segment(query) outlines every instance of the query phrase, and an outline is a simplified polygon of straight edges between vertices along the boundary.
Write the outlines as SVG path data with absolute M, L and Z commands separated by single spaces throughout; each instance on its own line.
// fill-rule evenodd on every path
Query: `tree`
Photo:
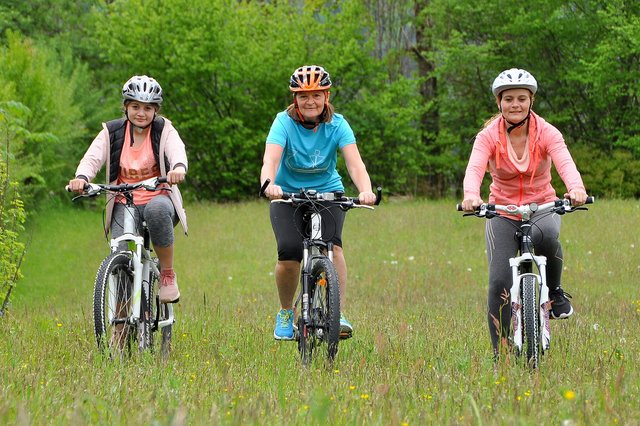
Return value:
M 7 45 L 0 48 L 0 85 L 3 89 L 0 93 L 0 101 L 9 102 L 13 105 L 21 105 L 16 110 L 13 119 L 23 130 L 15 134 L 12 149 L 13 178 L 24 184 L 23 195 L 26 203 L 30 204 L 35 195 L 41 196 L 54 189 L 60 190 L 73 174 L 72 164 L 67 159 L 78 157 L 82 147 L 78 142 L 87 135 L 84 124 L 86 109 L 81 108 L 87 100 L 92 98 L 91 91 L 87 89 L 86 67 L 79 65 L 68 72 L 63 62 L 65 58 L 61 58 L 49 48 L 40 46 L 16 33 L 10 31 L 6 33 Z
M 20 239 L 26 216 L 23 203 L 18 190 L 20 184 L 10 177 L 10 143 L 18 133 L 23 133 L 27 130 L 22 128 L 19 120 L 14 120 L 14 114 L 22 110 L 21 106 L 12 102 L 7 103 L 0 103 L 0 139 L 4 144 L 4 149 L 0 156 L 0 318 L 8 308 L 11 294 L 14 287 L 21 276 L 20 269 L 21 263 L 25 253 L 25 245 Z

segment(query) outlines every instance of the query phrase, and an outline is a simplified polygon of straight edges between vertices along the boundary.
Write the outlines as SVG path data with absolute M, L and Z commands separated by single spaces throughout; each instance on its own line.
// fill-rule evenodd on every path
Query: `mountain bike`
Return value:
M 294 329 L 302 364 L 306 366 L 311 364 L 314 353 L 326 343 L 326 356 L 329 361 L 333 361 L 338 351 L 339 339 L 352 337 L 340 334 L 340 294 L 338 274 L 333 263 L 333 244 L 330 236 L 323 236 L 322 211 L 327 209 L 327 204 L 338 205 L 344 212 L 354 208 L 374 209 L 374 207 L 360 204 L 357 197 L 346 197 L 342 191 L 325 193 L 301 189 L 299 193 L 284 193 L 282 198 L 270 201 L 274 203 L 289 203 L 295 208 L 303 208 L 303 223 L 308 225 L 305 229 L 297 229 L 303 237 L 303 258 L 301 264 L 300 286 L 294 305 L 294 311 L 297 317 Z M 375 205 L 379 205 L 383 191 L 378 187 Z M 267 179 L 260 191 L 261 197 L 271 180 Z
M 551 306 L 546 276 L 547 257 L 535 254 L 535 248 L 532 241 L 531 232 L 537 220 L 547 215 L 554 214 L 561 215 L 579 210 L 587 210 L 587 207 L 573 207 L 569 199 L 557 199 L 557 200 L 539 205 L 535 203 L 520 206 L 483 203 L 474 212 L 463 215 L 491 219 L 504 219 L 502 213 L 520 217 L 520 224 L 516 227 L 515 235 L 519 242 L 519 249 L 515 257 L 510 258 L 509 262 L 512 272 L 512 284 L 510 289 L 511 323 L 512 333 L 510 340 L 517 356 L 526 355 L 526 363 L 532 368 L 538 368 L 541 356 L 550 349 L 551 338 L 549 313 Z M 587 197 L 586 205 L 595 202 L 595 197 Z M 462 212 L 462 206 L 458 203 L 457 210 Z
M 157 351 L 154 342 L 154 333 L 160 331 L 161 336 L 159 346 L 161 356 L 166 359 L 171 349 L 172 326 L 175 321 L 172 303 L 161 303 L 158 295 L 159 265 L 158 259 L 152 253 L 149 233 L 145 220 L 139 225 L 140 217 L 133 202 L 133 191 L 140 188 L 150 191 L 170 191 L 170 187 L 158 186 L 166 182 L 166 178 L 152 178 L 135 184 L 110 185 L 91 183 L 86 183 L 84 193 L 73 198 L 73 201 L 105 194 L 112 197 L 121 196 L 125 200 L 124 229 L 123 235 L 110 240 L 110 253 L 102 262 L 96 274 L 93 297 L 93 314 L 95 337 L 99 349 L 112 357 L 131 354 L 136 347 L 138 351 L 150 350 Z

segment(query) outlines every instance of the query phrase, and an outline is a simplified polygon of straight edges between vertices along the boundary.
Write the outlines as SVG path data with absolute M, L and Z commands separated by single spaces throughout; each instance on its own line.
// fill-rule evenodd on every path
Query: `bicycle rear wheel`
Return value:
M 339 284 L 338 275 L 334 265 L 328 258 L 321 258 L 314 265 L 312 269 L 312 281 L 314 288 L 313 297 L 311 305 L 312 320 L 316 333 L 316 338 L 327 343 L 327 349 L 326 356 L 332 362 L 338 351 L 338 346 L 340 335 L 340 307 Z
M 111 254 L 102 261 L 97 273 L 94 288 L 93 311 L 95 336 L 99 349 L 106 352 L 111 356 L 130 353 L 136 337 L 136 328 L 128 322 L 133 306 L 133 275 L 130 265 L 130 254 L 123 252 Z
M 532 368 L 538 368 L 540 357 L 540 348 L 539 311 L 536 291 L 537 283 L 534 275 L 525 275 L 521 281 L 522 307 L 523 325 L 524 337 L 523 342 L 525 346 L 525 351 L 528 365 Z

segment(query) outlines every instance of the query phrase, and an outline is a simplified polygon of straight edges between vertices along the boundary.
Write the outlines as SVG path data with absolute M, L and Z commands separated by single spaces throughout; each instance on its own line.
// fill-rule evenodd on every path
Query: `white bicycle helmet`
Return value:
M 499 74 L 494 81 L 492 85 L 492 91 L 495 96 L 498 96 L 504 90 L 516 88 L 524 88 L 530 90 L 534 95 L 538 88 L 536 79 L 528 71 L 521 69 L 513 68 L 504 71 Z
M 150 103 L 161 104 L 163 100 L 162 95 L 162 89 L 158 82 L 154 79 L 145 75 L 140 76 L 133 76 L 123 85 L 122 95 L 124 100 L 128 100 L 137 101 L 145 103 Z

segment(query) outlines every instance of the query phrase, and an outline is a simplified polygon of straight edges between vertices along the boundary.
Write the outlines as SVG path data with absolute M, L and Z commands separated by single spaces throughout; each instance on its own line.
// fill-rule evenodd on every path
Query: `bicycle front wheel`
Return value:
M 312 269 L 311 279 L 314 289 L 312 303 L 312 321 L 317 336 L 327 344 L 327 358 L 332 362 L 337 353 L 340 334 L 340 295 L 338 275 L 334 265 L 328 258 L 321 258 L 314 265 Z
M 133 307 L 133 275 L 130 265 L 130 257 L 129 253 L 113 253 L 103 260 L 98 270 L 94 288 L 93 311 L 95 336 L 99 349 L 108 352 L 110 356 L 131 352 L 132 345 L 136 338 L 136 328 L 127 321 L 131 315 Z
M 162 359 L 166 359 L 169 355 L 171 348 L 172 324 L 167 322 L 173 318 L 172 308 L 170 304 L 160 303 L 158 294 L 159 282 L 159 276 L 153 270 L 149 270 L 149 287 L 150 293 L 148 301 L 149 304 L 148 309 L 149 321 L 150 325 L 149 330 L 149 345 L 155 353 L 158 349 L 154 335 L 156 331 L 160 331 L 159 351 Z M 159 265 L 157 259 L 153 258 L 157 268 Z
M 522 301 L 523 325 L 524 337 L 523 342 L 526 346 L 525 351 L 527 358 L 528 365 L 532 368 L 537 368 L 539 364 L 540 354 L 539 312 L 536 291 L 537 283 L 534 275 L 525 275 L 522 279 L 521 283 Z

